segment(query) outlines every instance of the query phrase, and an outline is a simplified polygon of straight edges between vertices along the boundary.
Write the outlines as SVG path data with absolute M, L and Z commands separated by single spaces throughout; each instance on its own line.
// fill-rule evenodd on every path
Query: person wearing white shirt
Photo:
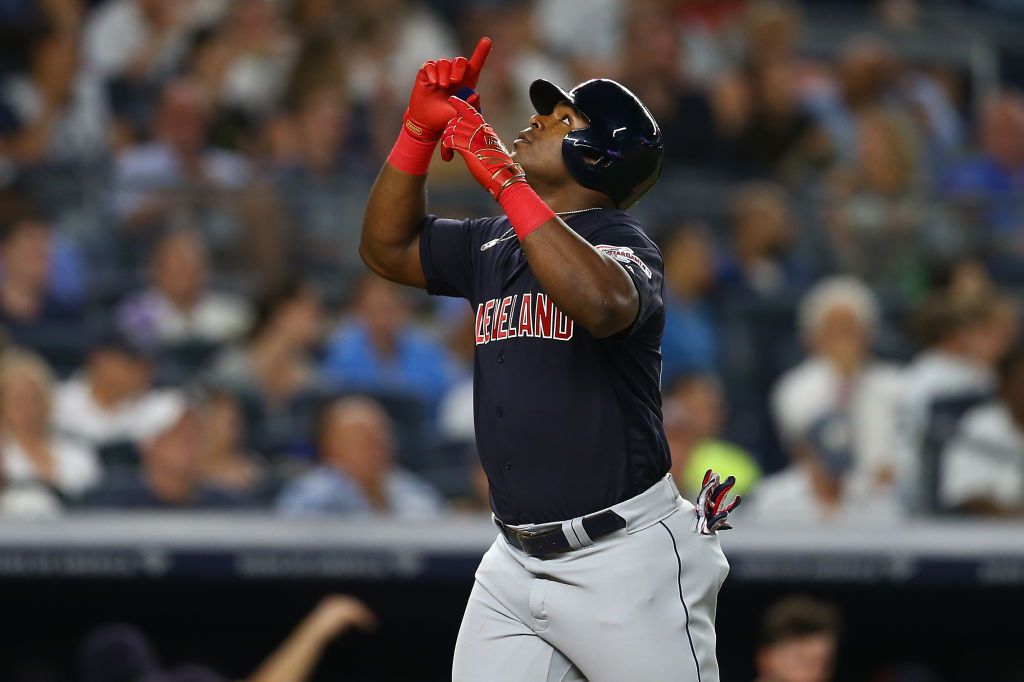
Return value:
M 1000 400 L 979 406 L 967 413 L 960 423 L 957 434 L 944 451 L 940 482 L 940 499 L 944 507 L 980 516 L 1024 518 L 1024 346 L 1017 346 L 999 364 L 1000 386 Z
M 900 374 L 898 368 L 870 357 L 870 342 L 879 324 L 878 304 L 870 290 L 856 278 L 838 277 L 819 282 L 805 297 L 800 306 L 800 329 L 812 355 L 782 377 L 774 390 L 772 404 L 777 424 L 794 461 L 785 471 L 764 478 L 745 504 L 747 518 L 766 523 L 807 524 L 822 522 L 853 524 L 890 523 L 898 520 L 901 510 L 892 484 L 895 429 L 893 414 Z
M 230 293 L 212 290 L 208 287 L 209 269 L 207 250 L 200 234 L 192 230 L 178 230 L 165 235 L 157 244 L 151 268 L 152 286 L 128 299 L 119 309 L 119 322 L 144 342 L 167 344 L 195 341 L 214 343 L 226 343 L 238 340 L 247 330 L 251 322 L 251 310 L 244 298 Z
M 772 406 L 778 430 L 790 448 L 812 447 L 807 438 L 818 424 L 834 415 L 842 415 L 848 428 L 853 462 L 851 475 L 866 476 L 871 486 L 886 487 L 893 479 L 896 430 L 894 410 L 900 387 L 901 371 L 898 366 L 880 361 L 871 355 L 870 345 L 879 325 L 879 306 L 873 294 L 861 281 L 851 277 L 835 277 L 821 282 L 806 295 L 800 307 L 799 325 L 810 354 L 804 361 L 784 374 L 773 391 Z
M 82 49 L 86 68 L 100 78 L 126 77 L 136 79 L 158 79 L 172 75 L 187 51 L 190 13 L 189 2 L 180 0 L 169 2 L 165 0 L 110 0 L 91 12 L 84 28 Z
M 900 521 L 903 511 L 895 496 L 871 487 L 868 479 L 858 476 L 843 477 L 841 472 L 833 471 L 819 461 L 807 460 L 763 479 L 737 513 L 744 523 L 793 526 L 798 525 L 808 526 L 820 524 L 863 525 L 891 525 Z
M 57 389 L 54 404 L 54 425 L 60 433 L 95 448 L 127 442 L 138 443 L 151 437 L 161 429 L 168 414 L 179 412 L 184 399 L 176 390 L 155 390 L 151 388 L 152 366 L 143 349 L 117 330 L 107 332 L 90 350 L 83 373 L 65 382 Z
M 89 163 L 101 161 L 107 155 L 110 118 L 101 82 L 78 69 L 77 43 L 73 37 L 55 30 L 37 40 L 32 48 L 30 69 L 24 74 L 14 73 L 0 80 L 0 106 L 16 125 L 3 136 L 0 157 L 24 164 L 51 163 Z
M 992 293 L 983 293 L 966 299 L 939 296 L 926 303 L 919 318 L 920 332 L 926 348 L 906 367 L 897 408 L 897 483 L 908 507 L 919 514 L 928 511 L 927 453 L 924 448 L 933 409 L 941 401 L 956 399 L 983 399 L 995 390 L 994 367 L 1013 342 L 1016 333 L 1017 313 L 1012 301 Z
M 6 351 L 0 365 L 0 460 L 2 464 L 2 478 L 8 486 L 16 487 L 34 484 L 42 484 L 58 492 L 66 498 L 77 498 L 97 486 L 102 478 L 102 469 L 94 451 L 83 444 L 74 442 L 55 434 L 51 426 L 51 400 L 54 381 L 52 373 L 43 360 L 30 352 L 15 349 Z

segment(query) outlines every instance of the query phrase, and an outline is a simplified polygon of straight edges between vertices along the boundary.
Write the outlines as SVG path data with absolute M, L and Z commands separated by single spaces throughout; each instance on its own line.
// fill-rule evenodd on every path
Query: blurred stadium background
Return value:
M 471 402 L 472 320 L 469 307 L 369 279 L 356 253 L 364 197 L 396 134 L 415 71 L 426 58 L 465 54 L 482 34 L 496 41 L 479 89 L 486 114 L 506 141 L 527 124 L 529 81 L 543 76 L 566 86 L 596 75 L 617 78 L 647 102 L 664 130 L 669 158 L 661 183 L 635 209 L 666 256 L 665 417 L 678 481 L 690 494 L 707 465 L 739 478 L 747 500 L 723 543 L 734 568 L 720 599 L 719 652 L 724 680 L 927 682 L 1024 679 L 1024 357 L 1018 337 L 1024 273 L 1024 2 L 1002 0 L 0 0 L 0 680 L 15 682 L 185 680 L 444 680 L 475 563 L 495 533 L 486 514 L 486 484 L 475 461 Z M 453 217 L 489 214 L 496 209 L 459 165 L 434 161 L 430 183 L 432 212 Z

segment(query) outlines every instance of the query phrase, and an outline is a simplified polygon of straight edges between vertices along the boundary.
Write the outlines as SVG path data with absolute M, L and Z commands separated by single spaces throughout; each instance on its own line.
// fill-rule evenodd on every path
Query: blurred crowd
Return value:
M 669 156 L 662 182 L 635 209 L 665 255 L 664 413 L 678 482 L 691 495 L 708 467 L 737 476 L 747 518 L 767 522 L 891 522 L 909 514 L 1024 516 L 1024 364 L 1018 312 L 1024 287 L 1024 95 L 1008 83 L 983 78 L 934 19 L 934 3 L 894 0 L 864 4 L 850 26 L 790 0 L 588 0 L 586 13 L 570 0 L 10 0 L 0 10 L 0 514 L 46 515 L 84 508 L 270 509 L 285 514 L 389 514 L 416 517 L 487 508 L 487 490 L 473 451 L 471 310 L 461 301 L 433 299 L 370 276 L 356 254 L 363 205 L 374 176 L 394 139 L 416 69 L 427 58 L 460 54 L 486 34 L 495 46 L 479 87 L 484 113 L 507 140 L 532 115 L 526 87 L 539 76 L 567 86 L 596 75 L 617 78 L 645 101 L 663 128 Z M 497 210 L 459 165 L 434 160 L 430 211 L 455 217 Z
M 760 615 L 752 667 L 756 676 L 753 682 L 829 682 L 835 674 L 844 631 L 843 615 L 836 605 L 803 595 L 788 595 L 769 605 Z M 78 678 L 82 682 L 225 682 L 230 678 L 200 663 L 164 664 L 154 642 L 137 627 L 123 622 L 98 626 L 86 634 L 78 650 Z M 282 644 L 244 680 L 248 682 L 304 682 L 310 679 L 325 651 L 333 640 L 357 630 L 371 633 L 377 629 L 377 619 L 365 604 L 349 595 L 328 595 L 296 626 Z M 880 671 L 875 678 L 901 682 L 936 682 L 940 679 L 923 667 L 897 664 Z M 732 662 L 744 666 L 749 662 Z

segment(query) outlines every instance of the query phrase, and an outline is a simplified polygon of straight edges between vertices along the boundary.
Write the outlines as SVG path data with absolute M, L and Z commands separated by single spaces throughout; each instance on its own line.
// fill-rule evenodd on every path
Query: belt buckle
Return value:
M 511 528 L 512 532 L 521 538 L 533 538 L 544 533 L 533 530 L 520 529 L 516 528 Z

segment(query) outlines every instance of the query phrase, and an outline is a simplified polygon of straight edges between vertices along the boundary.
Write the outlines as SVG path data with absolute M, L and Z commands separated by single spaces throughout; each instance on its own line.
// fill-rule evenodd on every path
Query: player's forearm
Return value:
M 425 175 L 413 175 L 405 173 L 385 164 L 373 185 L 365 212 L 359 252 L 365 263 L 376 273 L 386 278 L 411 284 L 418 284 L 406 279 L 417 277 L 416 273 L 404 272 L 403 264 L 409 262 L 408 251 L 418 245 L 418 233 L 426 212 Z
M 600 338 L 613 334 L 629 326 L 636 317 L 639 304 L 636 288 L 622 267 L 599 252 L 570 228 L 560 218 L 555 217 L 530 233 L 522 240 L 521 244 L 532 271 L 545 290 L 559 308 L 594 336 Z

